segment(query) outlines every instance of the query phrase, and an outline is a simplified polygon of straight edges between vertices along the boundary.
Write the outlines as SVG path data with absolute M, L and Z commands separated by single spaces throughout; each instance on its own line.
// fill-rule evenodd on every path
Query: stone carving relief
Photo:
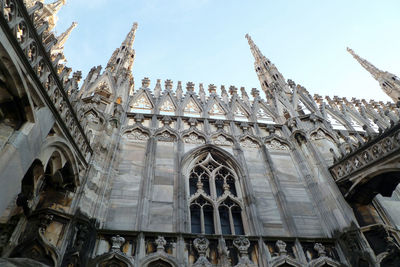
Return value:
M 322 130 L 318 130 L 318 131 L 312 134 L 310 139 L 313 140 L 322 140 L 326 138 L 325 134 Z
M 233 144 L 234 143 L 223 135 L 218 135 L 215 139 L 214 137 L 213 143 L 217 145 L 226 146 L 232 146 Z
M 248 138 L 245 138 L 240 141 L 240 145 L 243 147 L 250 148 L 259 148 L 259 144 L 258 143 L 254 141 L 250 138 L 246 137 Z
M 148 134 L 143 132 L 142 131 L 138 129 L 134 129 L 133 131 L 128 134 L 127 135 L 127 136 L 129 140 L 138 141 L 147 141 L 149 138 Z
M 142 94 L 142 96 L 137 99 L 132 106 L 135 109 L 152 109 L 152 105 L 148 98 L 144 95 L 146 94 Z
M 158 141 L 170 142 L 174 142 L 175 140 L 175 135 L 174 135 L 167 131 L 163 131 L 161 134 L 157 135 Z
M 331 172 L 334 176 L 336 180 L 337 179 L 341 178 L 372 164 L 383 157 L 391 153 L 400 147 L 400 131 L 398 131 L 380 140 L 373 145 L 367 146 L 360 150 L 355 155 L 344 160 L 345 161 L 340 161 L 331 168 Z M 351 149 L 348 153 L 354 152 Z
M 247 116 L 245 112 L 238 106 L 236 106 L 236 111 L 235 109 L 234 115 L 238 117 L 246 117 L 247 119 Z
M 214 103 L 209 112 L 210 115 L 225 115 L 225 113 L 221 107 L 216 103 Z
M 188 113 L 197 114 L 201 112 L 200 108 L 198 106 L 193 100 L 194 99 L 190 99 L 190 101 L 189 101 L 184 109 L 184 112 Z
M 266 142 L 265 144 L 267 148 L 267 149 L 274 150 L 289 150 L 288 146 L 285 144 L 276 139 L 272 139 L 272 140 Z
M 205 144 L 205 139 L 201 136 L 197 134 L 194 132 L 191 133 L 185 136 L 184 137 L 183 139 L 185 143 L 194 144 Z
M 169 98 L 166 98 L 166 99 L 163 103 L 160 108 L 160 111 L 168 112 L 172 112 L 176 109 L 175 108 L 173 104 Z

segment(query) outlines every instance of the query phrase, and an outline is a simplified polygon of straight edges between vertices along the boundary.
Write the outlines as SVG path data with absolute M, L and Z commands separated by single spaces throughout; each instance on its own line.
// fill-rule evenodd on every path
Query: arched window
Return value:
M 208 201 L 202 196 L 200 196 L 192 201 L 191 206 L 190 204 L 191 219 L 192 233 L 201 233 L 212 234 L 214 233 L 213 210 L 212 204 Z
M 244 235 L 244 229 L 242 221 L 242 207 L 241 194 L 239 188 L 238 176 L 232 167 L 223 160 L 223 157 L 207 152 L 202 154 L 195 160 L 189 173 L 188 181 L 191 228 L 191 233 L 213 234 L 219 232 L 229 235 Z M 216 227 L 215 222 L 220 222 L 220 227 Z

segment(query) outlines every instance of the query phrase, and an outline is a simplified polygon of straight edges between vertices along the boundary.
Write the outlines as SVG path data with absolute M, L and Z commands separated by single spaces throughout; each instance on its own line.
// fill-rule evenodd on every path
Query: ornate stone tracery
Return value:
M 225 234 L 244 234 L 242 219 L 242 209 L 239 198 L 241 194 L 240 193 L 236 175 L 234 170 L 225 164 L 219 159 L 217 159 L 209 152 L 198 157 L 195 164 L 192 168 L 189 175 L 190 207 L 192 232 L 197 233 L 215 233 L 214 218 L 214 209 L 218 209 L 219 220 L 221 221 L 221 231 Z

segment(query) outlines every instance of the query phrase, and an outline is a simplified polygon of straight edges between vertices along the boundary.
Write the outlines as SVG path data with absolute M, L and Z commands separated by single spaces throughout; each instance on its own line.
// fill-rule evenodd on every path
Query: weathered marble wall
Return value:
M 117 159 L 118 163 L 118 169 L 115 176 L 112 181 L 111 193 L 109 201 L 108 212 L 106 224 L 106 227 L 110 229 L 127 230 L 136 230 L 137 216 L 141 216 L 141 212 L 138 210 L 139 194 L 140 187 L 142 180 L 144 167 L 146 160 L 146 154 L 147 140 L 135 140 L 126 135 L 121 140 L 121 150 Z
M 173 221 L 174 209 L 177 205 L 174 192 L 174 185 L 176 180 L 177 174 L 175 159 L 177 154 L 176 147 L 176 142 L 169 142 L 157 141 L 155 156 L 154 173 L 153 182 L 151 188 L 151 196 L 149 212 L 149 223 L 146 227 L 148 231 L 173 232 L 174 228 Z

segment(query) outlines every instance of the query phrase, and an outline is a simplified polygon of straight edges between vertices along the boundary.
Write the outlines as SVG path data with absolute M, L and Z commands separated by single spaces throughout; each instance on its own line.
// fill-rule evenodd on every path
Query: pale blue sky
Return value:
M 136 52 L 136 59 L 133 71 L 137 89 L 142 78 L 147 76 L 152 80 L 151 89 L 155 84 L 155 79 L 172 79 L 175 87 L 177 81 L 210 84 L 244 86 L 249 90 L 253 87 L 261 89 L 253 65 L 253 59 L 244 35 L 248 32 L 261 50 L 278 68 L 286 79 L 291 79 L 307 88 L 311 94 L 317 93 L 321 95 L 354 97 L 387 101 L 389 99 L 381 90 L 377 82 L 346 51 L 347 45 L 381 69 L 386 70 L 400 76 L 400 16 L 400 0 L 386 1 L 358 0 L 354 1 L 294 0 L 281 1 L 191 0 L 148 0 L 144 1 L 118 0 L 67 0 L 67 4 L 60 10 L 57 32 L 61 33 L 74 21 L 79 22 L 65 46 L 65 52 L 69 66 L 76 70 L 82 70 L 84 78 L 92 66 L 100 65 L 104 67 L 115 48 L 119 47 L 135 20 L 139 24 L 134 45 Z

